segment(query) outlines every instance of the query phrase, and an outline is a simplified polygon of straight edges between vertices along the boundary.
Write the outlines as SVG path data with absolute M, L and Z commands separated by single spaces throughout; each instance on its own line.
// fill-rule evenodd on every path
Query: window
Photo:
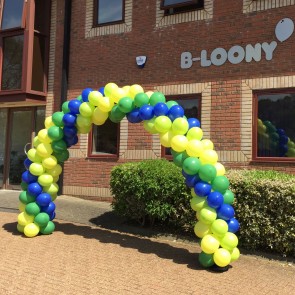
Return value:
M 124 20 L 124 0 L 94 0 L 94 26 L 108 25 L 112 23 L 116 23 L 123 22 Z
M 89 146 L 89 153 L 88 153 L 90 157 L 117 157 L 119 150 L 118 140 L 119 128 L 120 125 L 109 120 L 107 120 L 103 125 L 99 126 L 93 126 L 90 138 L 92 139 Z
M 165 15 L 169 15 L 177 13 L 185 12 L 194 10 L 199 9 L 203 9 L 204 7 L 204 1 L 202 0 L 162 0 L 161 2 L 161 6 L 160 8 L 165 11 Z
M 18 95 L 18 100 L 35 99 L 45 98 L 46 92 L 46 79 L 47 75 L 49 40 L 50 11 L 51 7 L 50 0 L 0 0 L 0 7 L 3 7 L 2 16 L 0 12 L 0 20 L 1 24 L 0 33 L 0 40 L 2 52 L 0 56 L 0 88 L 0 102 L 8 100 L 10 95 Z
M 253 147 L 254 160 L 285 161 L 295 160 L 295 122 L 294 118 L 295 110 L 295 91 L 286 91 L 288 92 L 280 91 L 282 92 L 256 94 L 254 98 L 256 103 L 256 107 L 255 112 L 257 116 L 254 130 Z
M 179 105 L 183 107 L 184 111 L 184 115 L 188 118 L 186 119 L 193 118 L 197 118 L 200 122 L 201 112 L 201 100 L 199 96 L 197 95 L 182 95 L 180 96 L 168 96 L 166 97 L 167 101 L 172 100 L 176 101 Z M 162 147 L 162 156 L 166 157 L 170 159 L 171 157 L 171 153 L 170 148 L 166 148 Z

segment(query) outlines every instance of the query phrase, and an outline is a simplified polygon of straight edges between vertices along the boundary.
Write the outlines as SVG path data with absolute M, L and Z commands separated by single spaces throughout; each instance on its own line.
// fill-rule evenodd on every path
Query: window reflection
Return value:
M 31 89 L 36 91 L 40 91 L 43 92 L 44 90 L 44 74 L 45 68 L 44 70 L 45 52 L 45 38 L 41 36 L 35 35 L 34 38 L 33 53 L 33 57 L 32 78 L 32 84 Z
M 123 19 L 123 0 L 98 0 L 98 24 L 110 23 L 111 22 L 122 21 Z
M 3 55 L 2 78 L 2 90 L 6 90 L 19 89 L 21 88 L 22 72 L 22 63 L 23 47 L 24 39 L 23 35 L 18 35 L 20 36 L 7 37 L 3 39 Z
M 4 0 L 4 5 L 3 12 L 1 29 L 3 30 L 18 27 L 20 27 L 22 23 L 22 16 L 24 0 L 6 0 L 5 2 Z
M 295 157 L 295 122 L 294 118 L 295 112 L 295 93 L 281 93 L 279 94 L 258 95 L 258 110 L 257 133 L 257 157 Z

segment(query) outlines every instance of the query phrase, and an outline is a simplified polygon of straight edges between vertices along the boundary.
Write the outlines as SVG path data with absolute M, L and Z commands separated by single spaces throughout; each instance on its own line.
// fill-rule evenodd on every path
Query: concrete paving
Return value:
M 198 264 L 197 259 L 200 249 L 198 244 L 162 238 L 150 238 L 128 232 L 120 231 L 120 225 L 124 230 L 124 221 L 114 215 L 108 203 L 88 201 L 66 196 L 59 196 L 56 202 L 57 208 L 56 230 L 53 234 L 46 236 L 42 235 L 34 238 L 27 238 L 16 231 L 18 199 L 18 192 L 6 191 L 0 191 L 0 294 L 170 294 L 216 294 L 220 295 L 253 294 L 293 294 L 295 289 L 294 279 L 295 275 L 295 267 L 293 263 L 267 259 L 254 255 L 242 254 L 239 260 L 233 263 L 228 272 L 216 273 L 205 270 Z M 101 225 L 95 227 L 93 221 Z M 107 227 L 107 222 L 112 223 Z

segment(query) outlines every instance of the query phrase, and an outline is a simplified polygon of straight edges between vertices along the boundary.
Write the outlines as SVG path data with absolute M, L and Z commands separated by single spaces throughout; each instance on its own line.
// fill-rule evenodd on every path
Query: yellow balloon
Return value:
M 188 121 L 184 118 L 177 118 L 173 121 L 172 126 L 172 130 L 174 134 L 179 134 L 183 135 L 186 134 L 189 128 L 189 126 Z
M 202 208 L 207 207 L 208 207 L 208 202 L 207 204 L 206 198 L 202 197 L 196 195 L 195 192 L 194 193 L 194 194 L 192 193 L 193 198 L 190 201 L 191 208 L 195 211 L 196 211 L 196 212 L 201 210 Z M 193 188 L 192 191 L 193 191 L 195 190 Z
M 54 202 L 55 201 L 57 197 L 57 193 L 52 193 L 51 196 L 52 201 Z
M 17 225 L 17 230 L 21 233 L 25 232 L 24 231 L 24 228 L 25 226 L 18 224 Z
M 93 106 L 98 106 L 100 98 L 104 96 L 98 91 L 91 91 L 89 95 L 88 96 L 89 103 Z
M 150 98 L 154 92 L 152 91 L 147 91 L 145 94 Z
M 78 134 L 87 134 L 91 131 L 92 125 L 88 125 L 90 126 L 85 126 L 81 127 L 77 126 L 78 132 Z
M 217 173 L 216 176 L 221 176 L 225 175 L 226 169 L 225 171 L 225 167 L 220 163 L 218 162 L 214 165 Z
M 92 122 L 90 117 L 85 117 L 81 115 L 79 115 L 78 114 L 76 123 L 78 127 L 83 127 L 81 128 L 88 126 L 90 126 Z
M 236 247 L 230 252 L 231 256 L 231 262 L 233 262 L 237 260 L 240 256 L 240 252 L 238 248 Z
M 37 224 L 33 223 L 29 223 L 31 224 L 27 224 L 24 228 L 24 232 L 25 236 L 29 237 L 33 237 L 37 236 L 40 230 L 40 228 Z
M 43 165 L 45 169 L 52 169 L 57 165 L 57 161 L 56 157 L 55 157 L 52 155 L 48 157 L 43 159 L 42 161 L 42 165 Z
M 130 87 L 131 86 L 127 85 L 122 87 L 126 94 L 127 95 L 128 95 L 130 88 Z
M 108 112 L 103 112 L 100 108 L 96 107 L 92 115 L 92 121 L 95 125 L 96 123 L 97 122 L 105 122 L 107 120 L 108 116 Z M 96 124 L 99 125 L 101 124 Z
M 84 102 L 80 105 L 79 109 L 80 113 L 83 117 L 91 117 L 93 113 L 95 107 L 91 104 L 88 102 Z
M 218 160 L 218 156 L 216 152 L 217 151 L 211 150 L 204 150 L 199 159 L 200 159 L 202 165 L 206 164 L 210 164 L 214 165 L 216 164 Z
M 33 222 L 34 220 L 34 216 L 29 215 L 24 211 L 25 212 L 21 212 L 18 216 L 18 223 L 23 226 L 27 226 L 26 225 Z
M 55 194 L 57 194 L 59 190 L 59 187 L 57 183 L 52 183 L 51 185 L 43 187 L 43 192 L 46 192 L 51 195 L 52 198 Z
M 59 176 L 53 176 L 53 182 L 58 182 L 59 178 Z
M 101 97 L 99 100 L 98 104 L 98 108 L 103 112 L 110 112 L 112 109 L 114 105 L 114 101 L 111 98 L 107 97 Z
M 53 176 L 47 173 L 45 173 L 41 175 L 38 178 L 38 183 L 43 186 L 50 186 L 53 182 Z
M 41 142 L 38 137 L 39 136 L 35 136 L 33 140 L 33 146 L 36 148 Z
M 207 254 L 212 254 L 219 248 L 220 244 L 218 238 L 211 234 L 208 234 L 204 236 L 201 241 L 201 247 L 202 251 L 206 253 Z
M 191 157 L 200 157 L 204 150 L 204 148 L 200 140 L 194 139 L 188 141 L 188 144 L 186 148 L 186 153 Z
M 105 96 L 110 97 L 111 97 L 113 91 L 117 89 L 118 87 L 115 83 L 109 82 L 111 83 L 106 84 L 104 88 L 104 92 Z
M 46 143 L 42 143 L 38 145 L 36 151 L 37 149 L 37 154 L 41 157 L 46 158 L 50 156 L 53 152 L 53 150 L 51 146 L 51 144 Z
M 129 90 L 128 96 L 133 99 L 135 99 L 133 98 L 137 95 L 136 94 L 144 92 L 143 88 L 139 85 L 137 84 L 135 84 L 131 86 Z
M 41 163 L 42 162 L 42 158 L 37 152 L 37 150 L 33 148 L 34 149 L 30 149 L 27 153 L 27 156 L 29 159 L 30 160 L 33 162 L 37 163 Z
M 127 96 L 127 95 L 126 91 L 122 88 L 117 88 L 117 89 L 113 91 L 110 97 L 115 103 L 118 103 L 120 99 Z
M 40 163 L 32 163 L 29 168 L 30 173 L 36 176 L 39 176 L 43 174 L 45 170 L 42 164 Z
M 194 229 L 194 233 L 195 233 L 197 237 L 202 238 L 210 232 L 210 226 L 200 221 L 199 221 L 195 224 Z
M 219 267 L 223 267 L 228 266 L 231 260 L 231 256 L 228 250 L 221 248 L 219 248 L 214 252 L 213 259 L 216 265 L 221 266 Z
M 62 169 L 61 165 L 57 164 L 54 168 L 46 170 L 46 172 L 54 177 L 58 176 L 62 173 Z
M 188 140 L 194 140 L 192 139 L 201 140 L 203 136 L 203 132 L 201 128 L 197 127 L 193 127 L 189 129 L 186 136 L 187 136 Z
M 178 152 L 182 152 L 186 150 L 188 143 L 188 139 L 183 135 L 175 135 L 171 140 L 171 146 L 174 151 Z
M 155 127 L 155 123 L 154 123 L 156 118 L 155 117 L 149 120 L 145 120 L 143 124 L 145 130 L 152 134 L 157 134 L 158 132 L 156 128 Z
M 26 204 L 24 204 L 21 202 L 19 202 L 19 204 L 18 208 L 20 212 L 24 212 L 25 210 Z
M 205 150 L 212 150 L 214 149 L 214 145 L 212 141 L 208 139 L 204 139 L 201 141 Z
M 52 116 L 50 116 L 46 118 L 44 123 L 46 128 L 47 129 L 48 129 L 53 126 L 54 126 L 54 124 L 52 120 Z
M 169 147 L 171 147 L 171 139 L 172 139 L 174 135 L 172 131 L 168 131 L 168 132 L 160 134 L 160 141 L 161 145 L 168 148 Z
M 47 144 L 52 142 L 52 140 L 48 135 L 48 131 L 47 129 L 43 129 L 39 131 L 38 134 L 38 139 L 43 143 L 47 143 Z

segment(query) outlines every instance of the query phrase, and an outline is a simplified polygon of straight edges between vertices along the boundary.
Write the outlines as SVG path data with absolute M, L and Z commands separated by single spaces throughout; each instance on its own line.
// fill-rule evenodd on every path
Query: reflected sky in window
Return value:
M 185 0 L 165 0 L 164 3 L 164 5 L 168 5 L 179 4 L 188 2 L 192 2 L 193 1 Z
M 118 21 L 123 20 L 123 0 L 99 0 L 98 3 L 98 24 L 100 24 Z
M 4 4 L 3 14 L 1 30 L 6 29 L 17 27 L 20 27 L 22 22 L 22 17 L 23 5 L 24 1 L 22 0 L 6 0 Z

